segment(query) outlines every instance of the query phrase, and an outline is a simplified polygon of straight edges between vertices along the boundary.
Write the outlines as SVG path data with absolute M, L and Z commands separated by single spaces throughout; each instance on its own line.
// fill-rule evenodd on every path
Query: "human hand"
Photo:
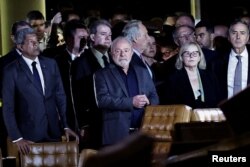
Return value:
M 61 12 L 57 12 L 59 13 L 55 13 L 57 14 L 52 18 L 51 23 L 52 24 L 57 24 L 61 23 L 62 19 L 62 17 Z
M 30 148 L 29 144 L 35 143 L 34 142 L 27 140 L 22 139 L 14 143 L 17 145 L 19 152 L 20 152 L 25 155 L 29 153 L 30 152 Z
M 142 108 L 146 105 L 149 105 L 149 101 L 145 94 L 143 95 L 137 95 L 133 97 L 133 106 L 137 108 Z
M 65 135 L 68 143 L 69 141 L 70 136 L 76 137 L 75 138 L 76 141 L 79 145 L 79 137 L 75 132 L 68 128 L 65 129 Z

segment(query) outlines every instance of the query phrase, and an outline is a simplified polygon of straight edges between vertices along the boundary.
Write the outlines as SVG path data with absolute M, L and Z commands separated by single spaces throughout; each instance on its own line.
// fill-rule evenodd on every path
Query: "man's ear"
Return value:
M 15 43 L 15 40 L 14 35 L 11 35 L 10 37 L 13 43 Z
M 94 38 L 95 34 L 90 34 L 90 38 L 93 42 L 94 40 Z
M 18 44 L 16 45 L 19 50 L 22 51 L 23 51 L 23 45 L 22 44 Z
M 137 43 L 139 37 L 137 35 L 135 38 L 134 37 L 132 42 Z

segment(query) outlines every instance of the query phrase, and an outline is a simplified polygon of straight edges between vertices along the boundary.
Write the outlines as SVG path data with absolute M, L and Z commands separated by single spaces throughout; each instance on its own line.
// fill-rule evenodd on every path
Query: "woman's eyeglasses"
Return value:
M 188 52 L 190 51 L 184 51 L 182 54 L 183 57 L 192 57 L 190 56 L 194 57 L 198 57 L 200 54 L 200 52 L 198 51 Z

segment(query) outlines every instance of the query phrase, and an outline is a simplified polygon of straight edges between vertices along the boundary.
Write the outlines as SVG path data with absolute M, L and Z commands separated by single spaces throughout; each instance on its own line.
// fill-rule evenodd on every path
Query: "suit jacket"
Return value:
M 4 67 L 10 63 L 15 60 L 19 57 L 20 57 L 20 55 L 17 51 L 16 48 L 13 48 L 12 50 L 2 57 L 0 59 L 0 76 L 1 82 L 2 80 L 2 76 Z M 2 82 L 0 84 L 1 88 L 2 86 Z M 0 93 L 1 94 L 0 96 L 2 97 L 2 93 Z
M 228 49 L 226 52 L 218 56 L 220 57 L 214 61 L 213 66 L 214 73 L 215 73 L 219 82 L 220 89 L 222 98 L 222 100 L 224 100 L 228 98 L 228 93 L 227 78 L 227 74 L 229 61 L 229 57 L 231 50 L 232 49 Z M 248 77 L 247 84 L 250 84 L 250 57 L 248 59 Z M 247 46 L 248 56 L 250 56 L 250 50 L 250 46 Z
M 204 55 L 206 61 L 206 65 L 208 70 L 211 70 L 213 61 L 218 57 L 218 55 L 217 51 L 208 49 L 206 48 L 202 48 L 202 51 Z
M 60 48 L 63 50 L 58 50 L 58 54 L 57 52 L 54 59 L 56 60 L 57 64 L 58 65 L 62 80 L 64 89 L 66 94 L 67 102 L 67 109 L 66 113 L 69 127 L 77 132 L 79 128 L 78 125 L 76 118 L 77 117 L 76 112 L 74 106 L 73 92 L 71 91 L 72 89 L 71 72 L 72 60 L 71 56 L 66 49 L 67 48 Z
M 96 105 L 94 96 L 93 81 L 93 75 L 97 70 L 102 69 L 101 65 L 98 62 L 96 58 L 92 52 L 91 49 L 88 49 L 78 58 L 72 63 L 72 76 L 74 92 L 74 96 L 76 101 L 76 106 L 77 110 L 79 113 L 79 125 L 81 126 L 88 125 L 90 122 L 89 118 L 88 112 L 92 109 L 96 109 Z
M 87 131 L 89 139 L 84 145 L 89 148 L 98 149 L 101 145 L 101 134 L 102 127 L 101 129 L 102 116 L 99 110 L 96 105 L 94 93 L 93 79 L 93 75 L 97 70 L 102 69 L 102 67 L 96 58 L 91 49 L 89 49 L 84 51 L 84 52 L 80 57 L 73 61 L 72 66 L 72 73 L 73 89 L 76 109 L 78 114 L 77 115 L 79 126 Z M 87 126 L 89 128 L 83 128 Z
M 124 137 L 129 135 L 129 131 L 131 120 L 131 111 L 133 111 L 133 106 L 132 101 L 133 97 L 129 97 L 129 93 L 127 91 L 125 83 L 124 83 L 119 71 L 118 72 L 118 67 L 112 64 L 107 68 L 97 71 L 94 76 L 94 81 L 95 95 L 97 102 L 98 107 L 100 108 L 103 114 L 103 130 L 102 141 L 104 145 L 114 144 L 119 141 Z M 159 103 L 158 96 L 153 82 L 145 68 L 135 65 L 132 66 L 134 68 L 138 82 L 139 94 L 145 94 L 148 98 L 151 104 L 154 105 Z
M 132 56 L 131 63 L 131 64 L 135 64 L 145 68 L 147 68 L 145 64 L 143 62 L 141 58 L 134 52 Z
M 185 69 L 184 68 L 181 70 L 176 70 L 176 71 L 173 75 L 168 78 L 170 79 L 166 82 L 165 89 L 165 95 L 164 100 L 165 100 L 164 104 L 185 104 L 193 108 L 195 108 L 200 107 L 196 105 L 195 98 L 190 81 L 189 80 L 188 75 Z M 199 70 L 200 75 L 203 88 L 204 91 L 205 105 L 204 107 L 207 108 L 217 107 L 217 105 L 220 99 L 220 96 L 218 88 L 218 82 L 216 81 L 216 77 L 211 73 L 209 71 L 203 70 Z
M 131 64 L 140 66 L 146 69 L 147 69 L 147 70 L 149 74 L 149 76 L 151 71 L 152 77 L 152 79 L 155 80 L 154 77 L 153 71 L 152 70 L 150 66 L 148 65 L 150 71 L 150 72 L 149 73 L 147 66 L 138 55 L 134 52 L 132 56 L 131 63 Z
M 59 71 L 56 62 L 51 59 L 43 57 L 39 57 L 39 60 L 44 77 L 45 87 L 45 95 L 36 85 L 32 73 L 24 60 L 23 60 L 22 56 L 10 64 L 4 69 L 3 78 L 3 113 L 6 127 L 7 127 L 8 134 L 13 141 L 21 137 L 35 142 L 44 141 L 48 141 L 61 138 L 62 133 L 61 128 L 68 127 L 66 119 L 66 99 Z M 58 120 L 60 115 L 60 121 Z
M 11 63 L 11 62 L 15 60 L 19 57 L 20 57 L 20 55 L 17 51 L 16 48 L 13 48 L 12 50 L 2 57 L 0 57 L 0 99 L 2 102 L 2 89 L 3 71 L 4 67 Z M 1 136 L 2 133 L 4 135 L 7 136 L 7 134 L 3 119 L 2 108 L 1 106 L 0 108 L 0 136 L 3 140 L 3 136 Z
M 4 65 L 0 67 L 2 67 L 5 66 L 15 60 L 20 57 L 20 55 L 17 51 L 16 48 L 13 48 L 12 50 L 2 57 L 0 58 L 1 62 L 1 65 Z
M 66 111 L 68 126 L 76 132 L 78 132 L 79 128 L 77 119 L 77 114 L 75 110 L 73 94 L 72 89 L 72 81 L 71 72 L 72 60 L 71 56 L 68 52 L 66 48 L 67 47 L 66 44 L 53 48 L 47 48 L 42 52 L 43 56 L 44 56 L 55 59 L 59 68 L 63 84 L 64 89 L 66 94 L 67 102 L 67 109 Z

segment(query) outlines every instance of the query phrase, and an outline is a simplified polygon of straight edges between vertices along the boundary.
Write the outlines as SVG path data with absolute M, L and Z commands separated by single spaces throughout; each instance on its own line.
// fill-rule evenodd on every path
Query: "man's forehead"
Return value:
M 27 34 L 25 39 L 28 40 L 37 40 L 37 38 L 36 34 Z
M 30 23 L 32 26 L 36 25 L 40 25 L 45 23 L 45 20 L 41 19 L 37 20 L 31 20 Z

